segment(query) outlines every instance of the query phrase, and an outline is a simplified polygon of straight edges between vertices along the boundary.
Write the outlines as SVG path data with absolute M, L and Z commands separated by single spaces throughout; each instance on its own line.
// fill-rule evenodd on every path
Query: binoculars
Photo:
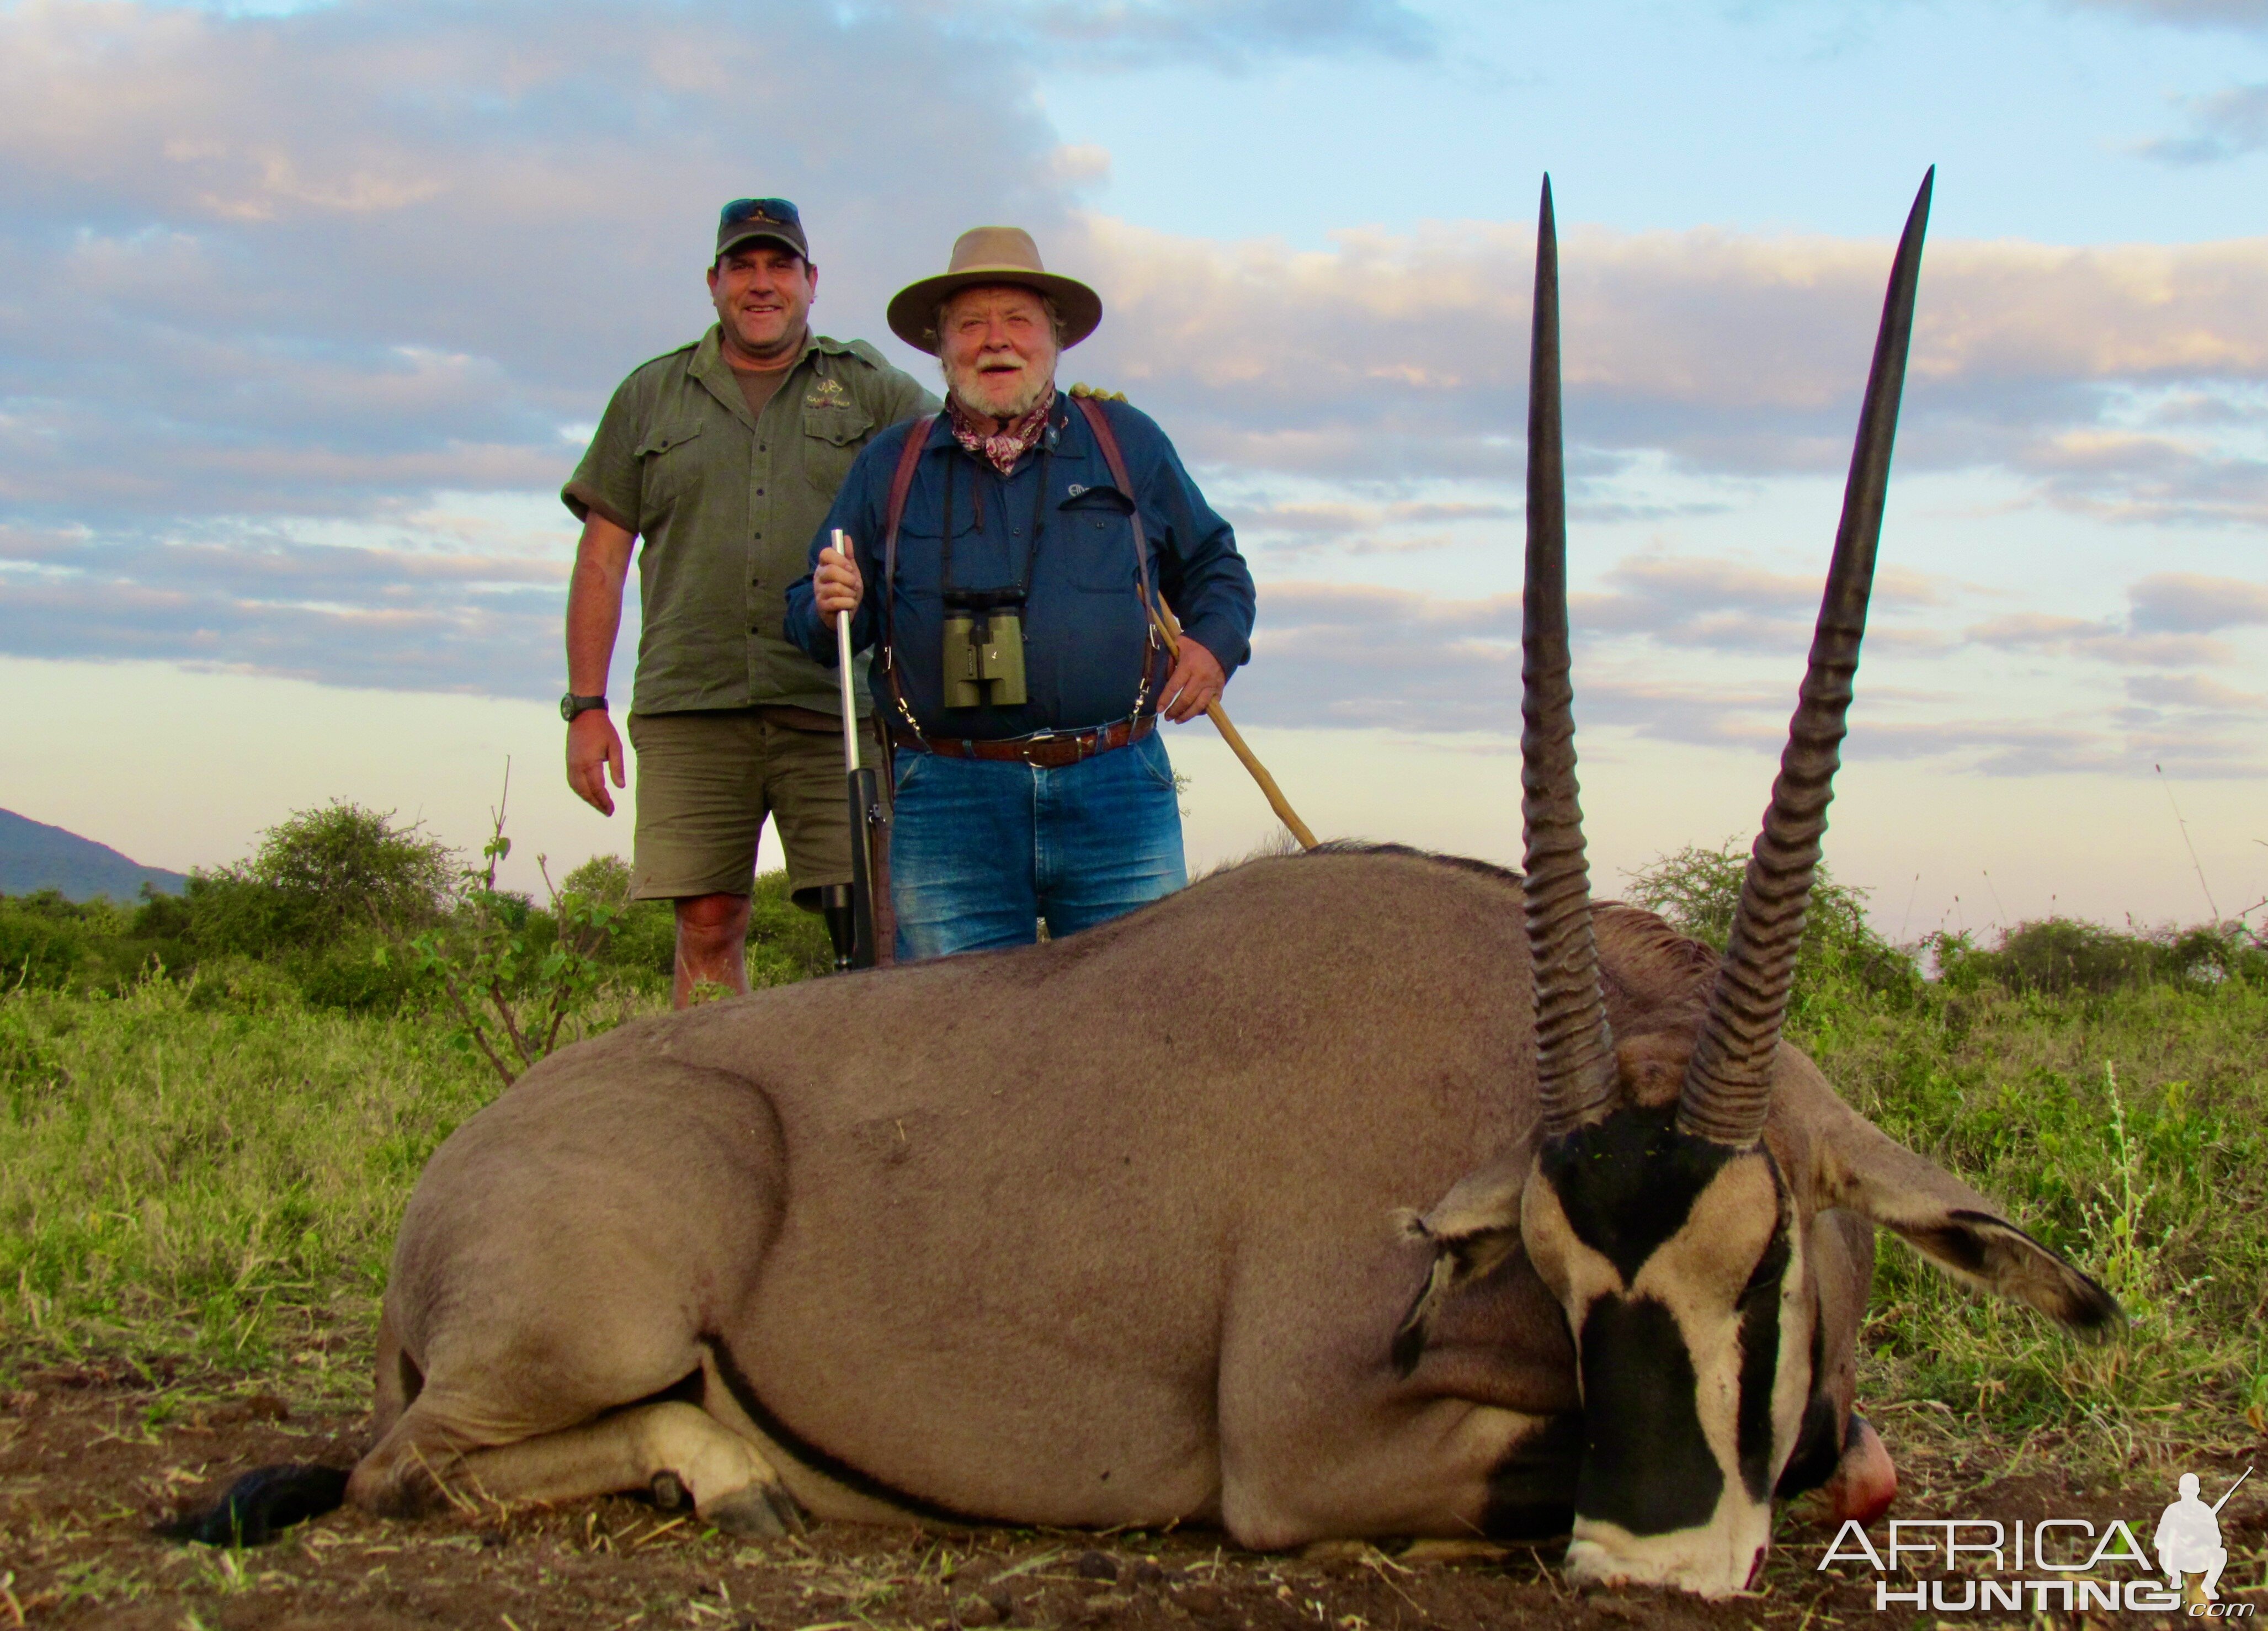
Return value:
M 943 704 L 947 708 L 1021 705 L 1027 700 L 1020 605 L 955 605 L 956 597 L 949 596 L 943 624 Z

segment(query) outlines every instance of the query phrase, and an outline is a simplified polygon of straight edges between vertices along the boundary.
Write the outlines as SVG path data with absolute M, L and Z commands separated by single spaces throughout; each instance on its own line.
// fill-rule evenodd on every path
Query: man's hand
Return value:
M 615 803 L 605 785 L 609 775 L 615 788 L 625 787 L 624 756 L 621 738 L 605 709 L 593 709 L 579 712 L 568 727 L 567 771 L 571 790 L 604 815 L 612 816 Z
M 1160 692 L 1160 710 L 1171 722 L 1182 723 L 1202 713 L 1222 696 L 1226 675 L 1217 659 L 1199 642 L 1183 634 L 1179 639 L 1177 657 Z
M 586 696 L 603 695 L 620 621 L 623 589 L 635 544 L 635 535 L 593 510 L 587 515 L 571 579 L 566 617 L 567 679 L 570 692 Z M 615 787 L 624 787 L 624 756 L 620 738 L 605 710 L 585 710 L 569 723 L 566 759 L 570 787 L 586 802 L 609 816 L 615 806 L 605 785 L 605 770 L 611 770 Z
M 821 616 L 832 625 L 840 613 L 855 613 L 863 597 L 863 579 L 854 557 L 831 547 L 822 548 L 814 576 L 814 603 Z

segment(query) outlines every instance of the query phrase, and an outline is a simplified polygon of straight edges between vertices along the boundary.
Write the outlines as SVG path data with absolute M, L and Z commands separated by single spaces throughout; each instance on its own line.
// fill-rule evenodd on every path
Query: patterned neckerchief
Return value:
M 1011 474 L 1020 458 L 1040 442 L 1056 399 L 1056 390 L 1051 381 L 1041 401 L 1027 413 L 1009 424 L 1005 430 L 994 434 L 984 428 L 995 421 L 969 415 L 956 396 L 948 395 L 950 427 L 954 439 L 968 451 L 988 461 L 1004 477 Z

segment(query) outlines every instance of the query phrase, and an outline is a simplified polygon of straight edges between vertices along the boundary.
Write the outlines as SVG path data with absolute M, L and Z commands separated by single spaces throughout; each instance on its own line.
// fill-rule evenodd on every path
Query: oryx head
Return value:
M 1584 1433 L 1566 1568 L 1577 1579 L 1668 1584 L 1717 1597 L 1748 1584 L 1769 1546 L 1773 1494 L 1814 1487 L 1876 1443 L 1851 1416 L 1851 1356 L 1872 1257 L 1872 1222 L 1889 1226 L 1955 1273 L 2087 1329 L 2120 1317 L 2102 1288 L 2002 1219 L 1980 1197 L 1852 1113 L 1779 1037 L 1859 652 L 1910 331 L 1930 181 L 1917 196 L 1895 264 L 1806 682 L 1714 988 L 1698 1020 L 1616 1043 L 1600 985 L 1575 773 L 1566 605 L 1555 236 L 1548 179 L 1539 223 L 1530 402 L 1523 720 L 1526 923 L 1535 982 L 1541 1123 L 1533 1151 L 1469 1177 L 1418 1226 L 1440 1251 L 1432 1285 L 1411 1312 L 1397 1349 L 1409 1357 L 1442 1292 L 1521 1247 L 1564 1311 L 1578 1354 Z

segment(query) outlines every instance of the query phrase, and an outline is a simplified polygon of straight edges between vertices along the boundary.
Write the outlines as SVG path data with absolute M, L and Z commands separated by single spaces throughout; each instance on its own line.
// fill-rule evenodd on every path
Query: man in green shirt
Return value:
M 602 695 L 619 627 L 627 569 L 638 538 L 642 622 L 630 731 L 640 760 L 632 897 L 672 899 L 676 915 L 675 1001 L 682 1007 L 701 981 L 745 991 L 745 943 L 757 838 L 767 814 L 775 821 L 798 904 L 847 914 L 850 835 L 841 754 L 841 700 L 836 677 L 783 637 L 785 589 L 807 572 L 806 551 L 858 451 L 889 424 L 938 410 L 938 401 L 868 344 L 811 335 L 806 320 L 818 280 L 796 206 L 774 198 L 739 200 L 724 209 L 707 280 L 718 321 L 701 340 L 642 365 L 618 388 L 562 498 L 583 524 L 567 604 L 567 774 L 574 792 L 607 816 L 624 779 L 623 749 Z M 854 690 L 864 716 L 869 687 Z

